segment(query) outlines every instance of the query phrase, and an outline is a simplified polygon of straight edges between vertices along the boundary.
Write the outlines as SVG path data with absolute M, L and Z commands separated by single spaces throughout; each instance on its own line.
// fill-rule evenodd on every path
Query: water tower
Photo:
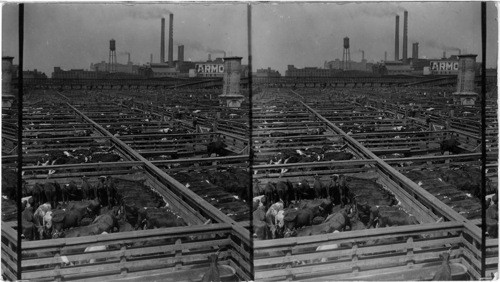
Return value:
M 477 55 L 469 54 L 465 55 L 459 55 L 459 68 L 457 78 L 457 91 L 453 93 L 453 98 L 454 104 L 458 105 L 469 106 L 474 106 L 478 95 L 475 91 L 475 69 L 476 59 Z
M 223 88 L 223 94 L 219 96 L 219 100 L 222 105 L 233 108 L 239 108 L 244 100 L 244 96 L 240 92 L 241 63 L 242 57 L 228 57 L 224 59 L 224 65 Z
M 110 42 L 109 58 L 108 67 L 108 71 L 112 73 L 116 72 L 116 66 L 117 62 L 116 57 L 116 44 L 114 39 L 111 39 Z
M 342 61 L 343 69 L 345 70 L 349 70 L 350 68 L 350 60 L 351 62 L 350 55 L 350 51 L 349 38 L 347 37 L 344 38 L 343 53 L 343 57 Z

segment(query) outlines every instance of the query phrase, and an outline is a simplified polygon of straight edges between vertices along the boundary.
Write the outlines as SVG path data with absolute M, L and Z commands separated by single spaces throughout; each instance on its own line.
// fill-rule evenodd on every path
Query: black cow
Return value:
M 35 206 L 37 207 L 42 204 L 46 201 L 45 196 L 44 189 L 42 185 L 38 183 L 35 183 L 32 190 L 32 195 L 34 203 Z
M 319 176 L 317 174 L 314 178 L 314 183 L 313 185 L 315 193 L 315 198 L 326 198 L 328 197 L 327 193 L 328 189 L 323 184 L 320 180 Z
M 308 179 L 303 179 L 298 183 L 297 188 L 297 200 L 308 199 L 313 199 L 315 196 L 315 190 L 312 188 L 310 186 L 307 180 Z
M 227 155 L 225 148 L 228 146 L 223 142 L 219 140 L 217 140 L 217 141 L 209 143 L 207 146 L 207 153 L 209 157 L 213 154 L 215 153 L 217 157 L 218 156 L 223 156 Z
M 286 207 L 288 200 L 288 186 L 286 182 L 282 181 L 278 181 L 276 185 L 276 192 L 278 196 L 278 201 L 282 201 Z
M 95 163 L 102 162 L 117 162 L 121 160 L 121 157 L 118 155 L 114 153 L 93 153 L 90 158 L 91 162 Z
M 89 200 L 93 197 L 91 197 L 91 192 L 93 191 L 93 187 L 89 184 L 87 179 L 86 176 L 82 176 L 82 182 L 81 187 L 83 196 L 83 200 Z
M 105 182 L 105 178 L 103 177 L 102 176 L 99 180 L 99 181 L 94 190 L 100 203 L 104 206 L 108 206 L 107 191 Z
M 446 139 L 440 142 L 440 146 L 441 154 L 445 154 L 443 153 L 447 151 L 451 154 L 458 154 L 462 151 L 460 147 L 459 148 L 460 143 L 456 139 L 452 138 L 448 139 Z
M 43 189 L 44 191 L 46 201 L 50 203 L 53 209 L 57 207 L 57 197 L 59 191 L 60 191 L 60 187 L 56 181 L 52 183 L 50 182 L 46 182 L 44 185 Z M 59 186 L 59 190 L 58 187 L 58 185 Z
M 353 154 L 347 152 L 343 152 L 342 151 L 338 152 L 328 152 L 324 153 L 322 157 L 322 161 L 331 161 L 333 160 L 338 161 L 345 160 L 349 160 L 353 158 Z
M 284 218 L 285 232 L 285 238 L 291 236 L 291 231 L 292 233 L 294 229 L 299 228 L 305 226 L 311 226 L 312 224 L 313 216 L 314 218 L 313 212 L 311 209 L 305 208 L 306 209 L 294 210 L 288 210 L 285 214 Z
M 117 204 L 117 192 L 115 184 L 111 176 L 107 176 L 105 183 L 106 192 L 107 194 L 107 198 L 109 206 L 113 206 Z
M 180 217 L 176 215 L 166 208 L 148 208 L 142 210 L 139 214 L 139 222 L 144 225 L 143 229 L 163 228 L 183 226 L 187 225 L 185 221 Z
M 276 188 L 274 184 L 270 182 L 268 182 L 265 187 L 264 190 L 264 194 L 267 200 L 267 204 L 266 208 L 270 208 L 268 207 L 274 202 L 278 201 L 280 199 L 276 200 L 277 197 L 276 194 Z
M 52 238 L 59 238 L 61 232 L 66 229 L 74 227 L 78 227 L 80 222 L 84 215 L 76 209 L 69 210 L 53 210 L 52 217 Z
M 254 179 L 254 180 L 252 189 L 254 198 L 255 196 L 264 195 L 264 191 L 260 186 L 260 181 L 258 179 Z

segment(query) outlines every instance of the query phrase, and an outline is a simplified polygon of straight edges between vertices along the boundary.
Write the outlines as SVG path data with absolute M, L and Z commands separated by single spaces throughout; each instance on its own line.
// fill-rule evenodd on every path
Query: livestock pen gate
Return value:
M 121 117 L 129 127 L 144 121 L 144 114 L 132 109 L 120 108 L 113 102 L 104 100 L 97 95 L 91 95 L 83 100 L 77 95 L 68 94 L 61 99 L 61 94 L 48 93 L 40 100 L 27 105 L 28 112 L 25 116 L 23 178 L 29 186 L 50 181 L 65 183 L 79 179 L 83 174 L 94 180 L 99 176 L 111 175 L 120 182 L 140 183 L 158 193 L 164 200 L 170 209 L 187 222 L 188 226 L 135 231 L 71 238 L 17 242 L 17 225 L 12 222 L 2 222 L 2 269 L 5 279 L 16 280 L 18 270 L 16 265 L 21 259 L 21 278 L 39 281 L 84 280 L 89 281 L 135 279 L 152 279 L 166 281 L 199 281 L 209 266 L 209 255 L 219 251 L 219 266 L 221 277 L 231 277 L 246 280 L 252 279 L 251 244 L 248 221 L 236 221 L 176 180 L 167 173 L 192 169 L 194 163 L 197 169 L 213 170 L 231 166 L 248 167 L 248 156 L 242 155 L 225 158 L 221 157 L 195 157 L 199 152 L 191 147 L 187 149 L 179 145 L 185 137 L 198 143 L 208 142 L 217 133 L 176 135 L 168 140 L 163 140 L 169 150 L 179 152 L 182 158 L 153 160 L 155 156 L 170 154 L 154 144 L 154 140 L 143 144 L 153 144 L 134 150 L 131 146 L 141 146 L 136 140 L 147 139 L 135 134 L 119 136 L 110 133 L 107 129 L 122 128 Z M 114 152 L 120 156 L 119 162 L 51 164 L 42 167 L 36 165 L 36 160 L 50 150 L 68 151 L 89 148 L 89 143 L 95 144 L 105 152 Z M 15 155 L 3 156 L 3 168 L 14 167 Z M 161 128 L 172 123 L 159 123 L 155 120 L 149 123 L 142 123 L 142 127 Z M 105 251 L 85 252 L 86 247 L 104 246 Z M 74 132 L 88 129 L 92 134 L 75 138 Z M 244 147 L 245 140 L 239 137 L 234 146 Z M 22 259 L 16 256 L 18 246 L 22 248 Z M 183 153 L 191 158 L 182 159 Z M 165 134 L 155 138 L 168 138 Z
M 268 89 L 267 97 L 263 94 L 254 101 L 254 116 L 263 116 L 270 121 L 288 113 L 279 108 L 269 111 L 269 106 L 259 109 L 259 99 L 264 103 L 275 101 L 283 103 L 280 98 L 300 97 L 291 107 L 290 102 L 286 105 L 293 112 L 300 112 L 298 105 L 301 105 L 303 120 L 320 121 L 327 129 L 325 136 L 338 140 L 357 156 L 355 160 L 268 165 L 269 164 L 254 165 L 255 177 L 263 183 L 280 179 L 292 181 L 335 173 L 366 177 L 374 179 L 397 197 L 402 207 L 416 217 L 421 224 L 361 230 L 302 237 L 254 241 L 254 268 L 256 280 L 273 281 L 289 280 L 312 281 L 339 280 L 430 280 L 441 263 L 440 254 L 449 252 L 451 269 L 455 279 L 481 279 L 481 250 L 486 248 L 486 277 L 492 277 L 493 273 L 498 271 L 498 239 L 486 239 L 486 246 L 481 246 L 481 237 L 480 220 L 468 220 L 398 171 L 405 168 L 397 168 L 390 165 L 412 162 L 412 166 L 447 166 L 454 163 L 477 163 L 480 154 L 465 154 L 453 156 L 394 158 L 383 160 L 301 100 L 304 96 L 272 89 Z M 254 146 L 257 158 L 264 162 L 267 149 L 276 151 L 280 148 L 258 143 Z M 310 136 L 296 134 L 292 136 L 296 143 L 286 143 L 284 149 L 307 144 L 300 141 Z M 322 251 L 317 251 L 319 246 L 336 246 Z M 287 132 L 287 124 L 279 124 L 283 132 Z M 264 129 L 261 124 L 257 124 L 257 132 Z M 283 169 L 289 169 L 285 174 Z M 307 118 L 312 114 L 314 118 Z

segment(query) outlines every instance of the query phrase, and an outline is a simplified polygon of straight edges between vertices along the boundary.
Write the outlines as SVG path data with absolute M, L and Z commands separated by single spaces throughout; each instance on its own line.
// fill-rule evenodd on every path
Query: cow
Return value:
M 44 204 L 40 205 L 36 210 L 33 215 L 33 221 L 37 230 L 37 235 L 39 239 L 42 239 L 48 237 L 46 232 L 46 228 L 45 224 L 44 219 L 46 216 L 51 210 L 51 206 L 48 202 Z
M 102 233 L 102 226 L 99 224 L 94 224 L 94 223 L 87 226 L 82 226 L 74 228 L 69 229 L 64 231 L 59 234 L 60 238 L 71 238 L 87 236 L 98 235 Z
M 282 211 L 285 205 L 281 202 L 276 202 L 275 204 L 271 205 L 271 206 L 267 211 L 265 215 L 265 220 L 270 229 L 271 235 L 273 239 L 276 238 L 277 233 L 279 233 L 278 229 L 277 231 L 276 221 L 276 217 L 280 211 Z
M 57 195 L 58 191 L 56 184 L 56 182 L 46 182 L 44 185 L 43 189 L 44 191 L 46 201 L 50 203 L 52 208 L 56 208 L 57 206 Z
M 266 219 L 266 213 L 265 206 L 259 206 L 253 213 L 253 218 L 254 220 L 265 221 Z
M 305 208 L 307 209 L 291 210 L 285 212 L 284 219 L 284 223 L 285 227 L 284 236 L 285 238 L 290 237 L 293 231 L 298 228 L 305 226 L 311 226 L 313 218 L 313 210 Z
M 38 183 L 35 183 L 32 190 L 32 195 L 35 208 L 39 206 L 46 201 L 45 196 L 44 189 L 42 185 Z
M 354 157 L 353 154 L 347 152 L 343 152 L 341 151 L 339 152 L 326 152 L 320 157 L 322 157 L 321 160 L 324 161 L 336 161 L 349 160 L 353 158 Z
M 315 192 L 315 198 L 327 198 L 328 196 L 327 194 L 328 190 L 326 186 L 325 188 L 323 184 L 321 181 L 319 176 L 315 174 L 313 187 Z
M 338 175 L 333 174 L 335 175 L 331 175 L 329 180 L 326 185 L 326 186 L 328 197 L 335 205 L 337 205 L 341 204 L 341 194 L 340 187 L 338 181 Z
M 65 229 L 79 226 L 80 222 L 84 215 L 77 210 L 72 209 L 70 210 L 54 210 L 52 216 L 52 238 L 59 238 L 59 234 Z
M 264 191 L 260 186 L 260 181 L 258 179 L 254 179 L 252 189 L 253 193 L 253 197 L 254 197 L 265 194 L 264 193 Z
M 302 201 L 298 204 L 298 208 L 301 209 L 310 209 L 313 213 L 313 218 L 316 217 L 326 217 L 332 210 L 332 201 L 329 199 L 316 199 L 312 200 L 306 200 Z
M 143 208 L 139 213 L 139 220 L 138 220 L 143 227 L 143 229 L 164 228 L 173 227 L 186 226 L 187 224 L 182 218 L 174 214 L 170 209 L 166 208 Z
M 226 154 L 226 150 L 224 149 L 228 146 L 225 143 L 220 140 L 215 140 L 217 141 L 211 142 L 207 145 L 207 151 L 208 157 L 212 157 L 210 156 L 215 153 L 216 156 L 225 156 Z
M 378 227 L 398 226 L 418 224 L 418 220 L 413 216 L 408 214 L 402 210 L 397 207 L 378 207 Z
M 277 201 L 276 198 L 276 188 L 274 184 L 270 182 L 267 182 L 264 189 L 264 194 L 266 198 L 267 202 L 266 204 L 267 204 L 266 208 L 268 208 L 273 202 Z
M 265 221 L 257 220 L 256 221 L 255 217 L 252 224 L 254 232 L 253 236 L 254 240 L 263 240 L 270 239 L 272 238 L 270 232 L 269 228 Z
M 106 178 L 105 185 L 107 196 L 108 203 L 111 207 L 117 204 L 118 204 L 117 201 L 116 196 L 117 198 L 117 193 L 115 184 L 111 176 L 107 176 Z
M 72 179 L 69 184 L 64 185 L 63 184 L 61 188 L 62 196 L 62 203 L 64 204 L 69 202 L 70 198 L 75 198 L 78 191 L 78 189 L 75 182 Z
M 100 203 L 104 206 L 108 206 L 107 191 L 105 181 L 105 179 L 102 175 L 99 179 L 98 183 L 95 188 L 94 190 Z
M 448 139 L 445 139 L 440 142 L 440 150 L 442 155 L 444 155 L 444 152 L 448 151 L 451 154 L 458 154 L 462 151 L 460 147 L 459 148 L 460 143 L 456 139 L 452 138 Z
M 348 226 L 349 230 L 353 229 L 352 228 L 350 216 L 348 215 L 352 214 L 350 206 L 346 206 L 346 208 L 342 209 L 339 211 L 335 213 L 330 215 L 325 219 L 324 224 L 326 224 L 331 230 L 329 233 L 335 230 L 340 231 L 345 231 Z
M 303 199 L 313 199 L 315 196 L 315 190 L 312 188 L 310 186 L 307 180 L 308 179 L 303 179 L 298 183 L 297 187 L 296 192 L 297 190 L 297 200 L 299 201 Z
M 289 191 L 288 185 L 286 182 L 282 181 L 278 181 L 276 184 L 276 192 L 278 196 L 278 200 L 284 203 L 285 208 L 286 207 L 289 200 L 288 189 Z
M 89 157 L 89 161 L 94 163 L 103 162 L 117 162 L 121 160 L 121 156 L 117 154 L 113 153 L 106 153 L 96 152 L 98 153 L 94 153 Z
M 81 188 L 83 196 L 83 200 L 90 200 L 91 198 L 91 191 L 93 191 L 93 187 L 89 184 L 87 179 L 85 175 L 83 176 L 82 177 L 82 181 Z

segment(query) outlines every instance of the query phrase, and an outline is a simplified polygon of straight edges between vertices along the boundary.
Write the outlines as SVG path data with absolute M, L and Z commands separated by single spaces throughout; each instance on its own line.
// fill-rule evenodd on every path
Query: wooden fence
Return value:
M 82 279 L 96 281 L 141 277 L 147 278 L 156 275 L 163 275 L 161 280 L 180 281 L 199 281 L 209 266 L 208 256 L 220 249 L 219 266 L 222 275 L 236 279 L 250 280 L 252 276 L 252 270 L 250 258 L 251 249 L 247 234 L 242 234 L 230 224 L 220 223 L 221 224 L 202 225 L 107 234 L 74 238 L 22 242 L 22 279 L 41 281 L 63 281 Z M 10 224 L 2 224 L 2 267 L 7 278 L 15 280 L 16 269 L 15 264 L 16 231 Z M 91 252 L 85 251 L 86 247 L 105 246 L 106 250 Z
M 480 241 L 475 233 L 470 230 L 461 222 L 445 222 L 365 230 L 292 238 L 262 241 L 254 241 L 254 256 L 255 279 L 264 281 L 291 280 L 311 281 L 340 280 L 363 280 L 367 279 L 382 280 L 386 279 L 397 280 L 430 280 L 441 263 L 439 255 L 446 252 L 450 252 L 452 272 L 455 279 L 467 279 L 466 273 L 473 279 L 479 279 L 480 261 L 477 256 L 481 254 L 477 245 Z M 488 275 L 495 269 L 498 252 L 498 240 L 488 240 L 486 247 L 490 255 L 487 259 Z M 319 246 L 336 244 L 337 248 L 324 251 L 315 251 Z

